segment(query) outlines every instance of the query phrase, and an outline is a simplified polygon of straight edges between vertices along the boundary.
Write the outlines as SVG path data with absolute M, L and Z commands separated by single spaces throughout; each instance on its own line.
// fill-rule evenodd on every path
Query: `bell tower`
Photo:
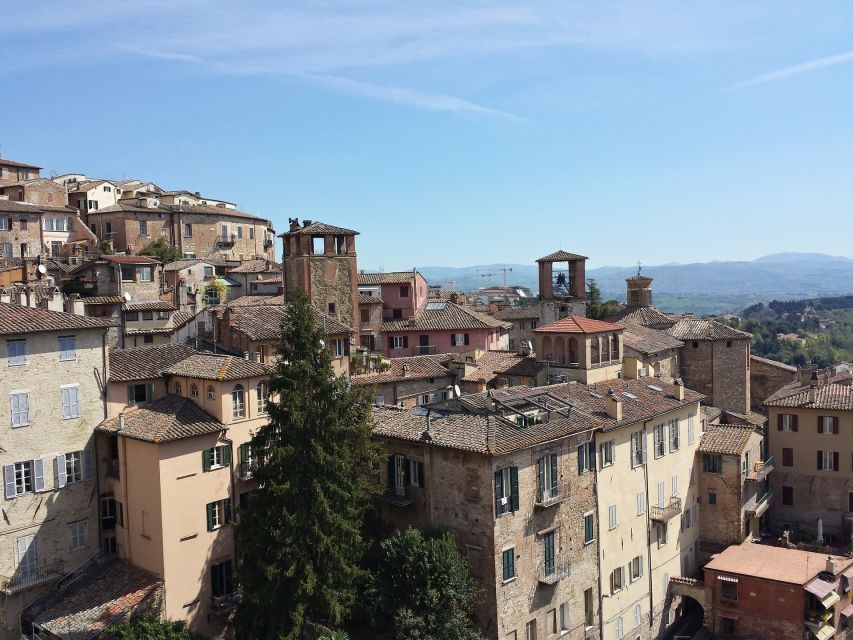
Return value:
M 585 263 L 587 257 L 560 250 L 537 260 L 539 271 L 540 323 L 547 324 L 572 315 L 586 316 Z

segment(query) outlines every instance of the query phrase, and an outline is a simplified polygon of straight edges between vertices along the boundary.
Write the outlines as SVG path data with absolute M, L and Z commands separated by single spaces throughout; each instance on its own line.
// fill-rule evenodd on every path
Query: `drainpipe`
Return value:
M 643 468 L 646 498 L 646 510 L 647 552 L 649 561 L 648 566 L 649 601 L 650 605 L 649 628 L 653 628 L 653 613 L 654 609 L 653 590 L 653 572 L 652 559 L 650 518 L 651 496 L 649 489 L 648 464 L 647 463 L 648 455 L 646 438 L 644 436 L 644 457 Z M 647 427 L 650 421 L 644 421 L 643 426 L 643 434 L 647 434 Z
M 599 464 L 595 464 L 593 488 L 594 495 L 595 515 L 594 519 L 596 530 L 596 552 L 599 581 L 598 596 L 599 612 L 598 616 L 599 622 L 599 638 L 605 639 L 603 605 L 604 595 L 602 585 L 602 560 L 601 553 L 602 549 L 600 533 L 600 518 L 598 484 Z M 594 444 L 595 432 L 589 435 Z M 596 447 L 594 447 L 595 454 L 597 458 L 597 455 Z

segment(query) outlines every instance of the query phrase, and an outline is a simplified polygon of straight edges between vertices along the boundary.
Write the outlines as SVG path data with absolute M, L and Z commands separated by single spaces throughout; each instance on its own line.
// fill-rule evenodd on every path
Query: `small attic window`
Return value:
M 315 255 L 321 255 L 325 253 L 325 240 L 323 236 L 312 236 L 312 253 Z

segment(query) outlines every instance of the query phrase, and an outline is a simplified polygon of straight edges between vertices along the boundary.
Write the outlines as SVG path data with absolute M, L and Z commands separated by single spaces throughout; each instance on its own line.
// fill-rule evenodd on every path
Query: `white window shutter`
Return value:
M 29 420 L 28 394 L 19 394 L 19 410 L 21 414 L 21 424 L 27 424 Z
M 13 394 L 10 396 L 11 404 L 11 424 L 13 427 L 21 424 L 20 419 L 19 394 Z
M 641 554 L 639 557 L 639 576 L 642 577 L 644 572 L 644 558 Z
M 67 390 L 69 391 L 70 409 L 71 413 L 69 414 L 73 417 L 79 416 L 79 408 L 78 387 L 72 387 Z
M 10 464 L 11 465 L 4 465 L 3 470 L 4 474 L 5 494 L 5 499 L 11 499 L 16 496 L 15 473 L 14 465 Z
M 67 483 L 66 460 L 65 454 L 61 454 L 55 457 L 57 480 L 57 487 L 61 488 L 65 487 Z
M 611 451 L 611 463 L 615 464 L 616 444 L 616 440 L 614 439 L 610 441 Z
M 44 478 L 43 461 L 42 459 L 34 459 L 32 462 L 33 466 L 34 484 L 34 490 L 37 492 L 43 492 L 45 488 Z
M 61 394 L 62 412 L 64 418 L 70 417 L 70 407 L 69 388 L 61 388 Z
M 647 448 L 648 450 L 647 441 L 647 432 L 645 428 L 644 428 L 641 435 L 642 441 L 642 463 L 645 464 L 647 463 Z

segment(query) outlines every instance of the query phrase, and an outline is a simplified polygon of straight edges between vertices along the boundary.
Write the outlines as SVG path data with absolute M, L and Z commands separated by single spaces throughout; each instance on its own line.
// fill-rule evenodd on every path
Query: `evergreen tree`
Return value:
M 594 319 L 603 319 L 609 312 L 609 308 L 607 304 L 602 301 L 601 292 L 595 280 L 591 278 L 587 283 L 587 292 L 586 317 Z
M 183 622 L 161 622 L 151 617 L 142 617 L 112 626 L 105 631 L 102 637 L 106 640 L 202 640 L 202 636 L 188 630 Z
M 239 637 L 253 640 L 315 638 L 341 626 L 354 607 L 358 581 L 364 576 L 360 564 L 365 546 L 361 530 L 378 461 L 377 448 L 372 439 L 367 395 L 350 388 L 346 379 L 335 377 L 322 329 L 316 326 L 307 300 L 299 294 L 289 303 L 278 347 L 279 360 L 270 382 L 269 423 L 260 429 L 250 443 L 259 463 L 254 476 L 260 485 L 241 514 L 237 534 L 243 562 L 238 575 L 243 594 L 235 626 Z
M 467 563 L 460 553 L 450 532 L 438 530 L 423 535 L 417 528 L 397 533 L 381 543 L 382 558 L 375 577 L 374 592 L 370 600 L 374 608 L 374 621 L 391 626 L 394 640 L 480 640 L 481 636 L 477 630 L 471 614 L 471 607 L 476 595 L 473 581 L 470 577 Z

